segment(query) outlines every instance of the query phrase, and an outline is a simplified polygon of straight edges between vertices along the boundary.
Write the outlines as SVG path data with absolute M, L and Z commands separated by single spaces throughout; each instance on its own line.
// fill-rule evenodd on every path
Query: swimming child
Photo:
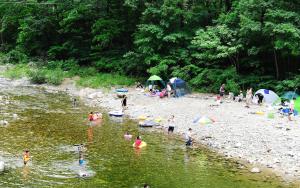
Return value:
M 129 134 L 128 130 L 124 135 L 124 137 L 126 140 L 130 140 L 132 137 L 132 136 L 133 135 Z
M 25 150 L 24 154 L 23 155 L 23 159 L 24 165 L 26 165 L 30 159 L 29 150 Z
M 88 119 L 89 121 L 93 121 L 94 120 L 94 116 L 93 112 L 90 112 L 89 116 L 88 114 Z
M 135 141 L 135 147 L 139 147 L 141 145 L 142 141 L 140 137 L 141 136 L 137 136 L 136 140 Z

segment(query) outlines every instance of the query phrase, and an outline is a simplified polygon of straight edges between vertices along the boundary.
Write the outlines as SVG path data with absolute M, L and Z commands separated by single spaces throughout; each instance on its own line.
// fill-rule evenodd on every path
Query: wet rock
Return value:
M 3 172 L 5 168 L 5 164 L 4 161 L 0 161 L 0 172 Z
M 251 169 L 250 172 L 255 173 L 260 173 L 261 172 L 259 168 L 255 167 Z
M 13 119 L 17 119 L 18 117 L 18 115 L 17 114 L 13 114 Z
M 5 126 L 9 124 L 8 121 L 4 120 L 0 120 L 0 125 Z
M 241 147 L 242 144 L 240 143 L 236 143 L 234 146 L 234 148 L 238 148 Z

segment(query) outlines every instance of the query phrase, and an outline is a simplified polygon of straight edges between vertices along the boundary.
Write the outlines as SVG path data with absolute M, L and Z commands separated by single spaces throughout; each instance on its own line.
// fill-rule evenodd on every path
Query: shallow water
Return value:
M 134 122 L 124 119 L 113 119 L 104 114 L 104 120 L 101 125 L 87 126 L 87 112 L 98 110 L 79 104 L 79 108 L 72 108 L 70 98 L 64 93 L 51 94 L 44 90 L 32 87 L 10 87 L 8 83 L 1 86 L 0 96 L 9 96 L 9 103 L 0 106 L 1 114 L 0 118 L 7 120 L 10 124 L 5 127 L 0 127 L 1 136 L 0 143 L 0 158 L 6 162 L 8 169 L 0 175 L 0 187 L 124 187 L 140 187 L 147 182 L 151 187 L 194 188 L 205 188 L 264 187 L 286 187 L 277 179 L 264 177 L 247 173 L 246 170 L 238 170 L 236 164 L 223 159 L 204 149 L 186 149 L 182 141 L 165 135 L 161 133 L 151 132 L 144 129 L 139 129 Z M 137 149 L 132 147 L 133 141 L 124 140 L 123 135 L 126 130 L 135 135 L 142 135 L 143 140 L 149 145 L 145 148 Z M 78 144 L 85 144 L 85 153 L 86 167 L 80 167 L 78 163 Z M 25 168 L 22 163 L 22 151 L 29 148 L 32 160 Z M 79 178 L 77 173 L 87 173 L 95 176 L 88 178 Z M 14 113 L 19 115 L 17 120 L 12 118 Z M 0 103 L 6 103 L 4 99 Z

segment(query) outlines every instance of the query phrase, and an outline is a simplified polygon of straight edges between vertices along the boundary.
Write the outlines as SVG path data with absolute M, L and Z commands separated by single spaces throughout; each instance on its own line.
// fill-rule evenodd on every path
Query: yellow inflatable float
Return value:
M 257 111 L 256 114 L 260 115 L 264 115 L 264 112 L 260 111 Z
M 143 148 L 143 147 L 147 146 L 147 143 L 143 141 L 142 141 L 140 145 L 137 147 L 136 147 L 135 143 L 133 143 L 133 147 L 139 148 Z

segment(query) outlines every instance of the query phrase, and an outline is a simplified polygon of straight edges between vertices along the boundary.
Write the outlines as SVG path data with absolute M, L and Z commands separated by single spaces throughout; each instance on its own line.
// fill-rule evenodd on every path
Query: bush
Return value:
M 27 76 L 29 71 L 29 67 L 27 65 L 23 64 L 20 64 L 15 66 L 9 67 L 8 67 L 6 71 L 3 74 L 4 77 L 7 77 L 11 79 L 19 79 L 23 77 L 26 77 Z
M 29 78 L 31 82 L 38 84 L 46 83 L 46 73 L 45 69 L 32 69 L 34 70 L 30 70 L 28 76 L 29 74 Z
M 63 71 L 78 70 L 80 68 L 77 61 L 72 59 L 68 60 L 62 61 L 49 61 L 46 66 L 48 70 L 49 69 L 53 69 L 51 70 L 58 69 L 62 69 Z
M 26 63 L 28 62 L 28 58 L 27 55 L 23 53 L 18 50 L 11 50 L 11 51 L 7 53 L 6 57 L 3 63 L 17 64 L 22 63 Z
M 98 72 L 97 71 L 94 67 L 76 67 L 72 68 L 69 72 L 69 76 L 73 76 L 77 75 L 75 76 L 86 77 L 93 76 L 97 75 Z
M 62 70 L 60 69 L 56 69 L 54 70 L 46 70 L 46 74 L 45 76 L 46 80 L 45 78 L 46 83 L 53 84 L 53 85 L 57 85 L 61 84 L 64 78 L 64 74 Z
M 95 88 L 102 87 L 121 86 L 129 86 L 134 84 L 136 80 L 135 79 L 120 75 L 115 74 L 99 73 L 97 75 L 93 76 L 81 77 L 77 82 L 77 84 L 84 87 L 88 87 Z

